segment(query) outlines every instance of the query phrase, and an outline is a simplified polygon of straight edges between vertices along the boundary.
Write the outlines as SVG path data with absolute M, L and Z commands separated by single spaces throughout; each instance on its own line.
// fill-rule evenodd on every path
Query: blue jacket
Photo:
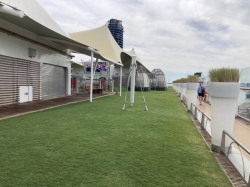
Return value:
M 199 85 L 197 93 L 204 93 L 202 92 L 204 89 L 204 87 L 200 85 Z

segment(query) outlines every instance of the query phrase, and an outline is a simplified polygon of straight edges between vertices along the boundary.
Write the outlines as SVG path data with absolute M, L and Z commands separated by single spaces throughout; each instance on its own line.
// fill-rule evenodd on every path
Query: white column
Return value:
M 108 68 L 106 68 L 106 71 L 108 71 L 108 79 L 111 80 L 112 78 L 111 74 L 111 70 L 110 63 L 108 61 L 107 64 Z
M 96 63 L 94 69 L 93 73 L 94 71 L 93 76 L 94 78 L 96 70 L 98 64 L 98 60 L 100 59 L 96 58 Z
M 91 75 L 90 88 L 90 102 L 92 102 L 93 87 L 93 53 L 91 50 Z
M 66 84 L 66 91 L 67 95 L 71 95 L 71 63 L 68 63 L 68 66 L 66 72 L 66 81 L 67 79 Z
M 122 66 L 120 66 L 120 97 L 122 94 Z
M 135 83 L 136 67 L 136 56 L 132 56 L 131 66 L 132 66 L 131 74 L 131 78 L 130 91 L 130 103 L 132 107 L 134 103 L 134 101 L 135 87 Z

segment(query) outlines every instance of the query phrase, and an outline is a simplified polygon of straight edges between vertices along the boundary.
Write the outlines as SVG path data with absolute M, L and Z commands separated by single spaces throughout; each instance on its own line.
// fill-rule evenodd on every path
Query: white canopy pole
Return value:
M 122 94 L 122 66 L 120 66 L 120 97 Z
M 134 55 L 133 54 L 131 64 L 132 68 L 131 73 L 131 77 L 130 92 L 130 103 L 132 107 L 134 103 L 134 101 L 135 88 L 135 84 L 136 68 L 136 56 Z
M 97 69 L 98 61 L 100 59 L 96 58 L 96 63 L 94 68 L 94 72 L 93 75 L 94 73 L 93 77 L 95 77 L 96 67 Z
M 91 75 L 90 88 L 90 102 L 92 102 L 93 87 L 93 53 L 91 50 Z

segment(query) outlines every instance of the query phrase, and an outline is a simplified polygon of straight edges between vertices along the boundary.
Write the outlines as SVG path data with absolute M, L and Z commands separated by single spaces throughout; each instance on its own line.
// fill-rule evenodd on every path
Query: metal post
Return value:
M 108 76 L 107 74 L 108 80 L 111 80 L 112 78 L 111 74 L 111 70 L 110 63 L 108 62 L 106 62 L 106 67 L 109 67 L 105 69 L 107 70 L 105 71 L 108 71 Z
M 221 155 L 225 155 L 226 154 L 225 151 L 225 133 L 223 130 L 222 134 L 221 145 L 220 149 L 220 153 Z
M 135 82 L 136 68 L 136 56 L 132 56 L 131 66 L 132 68 L 131 74 L 131 78 L 130 93 L 130 102 L 131 106 L 133 106 L 134 102 L 135 86 Z
M 95 75 L 96 69 L 98 64 L 98 60 L 100 59 L 96 59 L 96 61 L 93 73 L 93 78 Z
M 250 187 L 250 176 L 249 174 L 249 178 L 247 187 Z
M 82 61 L 83 71 L 85 75 L 86 73 L 86 68 L 84 62 Z
M 120 66 L 120 97 L 122 94 L 122 66 Z
M 205 115 L 206 114 L 202 113 L 201 124 L 201 129 L 204 130 L 204 125 L 205 119 Z
M 197 116 L 196 118 L 197 114 L 197 107 L 195 105 L 195 110 L 194 119 L 197 120 Z
M 111 84 L 112 88 L 112 92 L 114 92 L 114 80 L 111 80 L 112 86 Z
M 91 50 L 91 75 L 90 88 L 90 102 L 92 102 L 93 87 L 93 53 Z

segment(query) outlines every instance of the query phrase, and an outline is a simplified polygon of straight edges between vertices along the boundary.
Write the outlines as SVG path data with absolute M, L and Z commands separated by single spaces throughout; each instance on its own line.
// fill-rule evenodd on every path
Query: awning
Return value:
M 38 35 L 39 38 L 47 40 L 62 46 L 61 50 L 65 50 L 70 49 L 79 53 L 91 56 L 91 51 L 95 53 L 94 57 L 105 60 L 114 61 L 108 58 L 104 58 L 103 56 L 99 55 L 97 50 L 93 49 L 86 45 L 82 43 L 77 42 L 69 38 L 69 36 L 65 33 L 62 30 L 57 24 L 46 12 L 36 1 L 18 0 L 19 1 L 13 0 L 1 0 L 0 11 L 0 18 L 6 21 Z M 12 11 L 19 11 L 23 12 L 25 16 L 21 17 L 15 16 L 12 14 L 1 12 L 2 7 L 12 8 L 11 12 Z M 36 13 L 34 18 L 33 20 L 29 15 L 34 16 L 34 10 Z M 34 20 L 42 20 L 43 24 L 42 24 Z M 19 8 L 20 6 L 27 11 L 27 13 Z M 30 39 L 33 39 L 31 35 Z M 45 19 L 45 24 L 43 19 Z
M 134 48 L 130 51 L 122 51 L 121 54 L 122 64 L 123 62 L 124 67 L 130 67 L 131 59 L 132 56 L 136 56 L 136 60 L 137 64 L 141 65 L 146 68 L 146 69 L 148 72 L 149 74 L 150 72 L 143 64 L 140 59 L 137 55 L 134 49 Z
M 120 55 L 122 51 L 122 50 L 115 40 L 106 25 L 98 28 L 85 31 L 77 32 L 73 33 L 69 33 L 69 36 L 74 40 L 80 43 L 85 44 L 89 46 L 98 50 L 99 51 L 99 55 L 104 58 L 107 59 L 115 64 L 123 66 L 122 65 L 122 61 Z M 99 57 L 94 56 L 97 58 Z
M 83 65 L 77 63 L 73 61 L 71 61 L 71 68 L 83 68 Z
M 5 20 L 18 26 L 34 33 L 40 36 L 48 36 L 56 38 L 64 39 L 65 37 L 69 39 L 69 37 L 57 23 L 45 10 L 37 1 L 31 0 L 33 1 L 21 0 L 0 0 L 0 3 L 10 9 L 9 13 L 2 13 L 0 9 L 0 18 Z M 12 13 L 14 12 L 21 12 L 25 15 L 24 16 L 23 18 L 16 16 L 15 17 Z

